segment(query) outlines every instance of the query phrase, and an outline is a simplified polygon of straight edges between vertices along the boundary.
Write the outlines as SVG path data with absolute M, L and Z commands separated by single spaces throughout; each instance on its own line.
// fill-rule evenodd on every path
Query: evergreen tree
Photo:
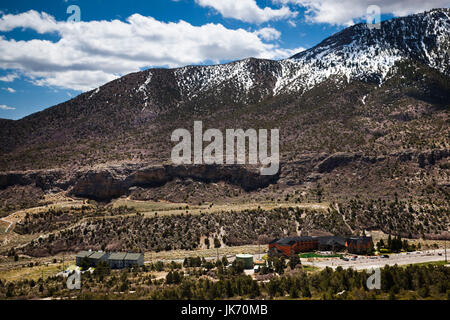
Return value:
M 289 260 L 289 264 L 291 269 L 294 270 L 297 265 L 301 263 L 300 260 L 299 256 L 297 254 L 293 254 L 293 256 L 292 254 Z
M 172 284 L 173 282 L 173 274 L 171 270 L 166 276 L 166 284 Z

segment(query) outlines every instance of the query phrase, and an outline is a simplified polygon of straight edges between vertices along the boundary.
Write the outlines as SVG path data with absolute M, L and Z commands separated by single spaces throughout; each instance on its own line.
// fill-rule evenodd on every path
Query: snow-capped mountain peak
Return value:
M 209 92 L 219 95 L 223 91 L 234 101 L 247 103 L 259 101 L 267 97 L 287 93 L 303 93 L 332 77 L 335 81 L 348 82 L 353 80 L 368 81 L 381 85 L 390 74 L 395 73 L 395 65 L 399 62 L 411 59 L 419 62 L 450 76 L 450 9 L 436 9 L 431 11 L 383 22 L 380 29 L 369 29 L 366 24 L 360 24 L 347 28 L 325 40 L 316 46 L 282 61 L 275 61 L 251 58 L 226 64 L 207 66 L 190 66 L 165 71 L 170 72 L 182 101 L 195 99 Z M 143 81 L 137 85 L 136 92 L 142 96 L 146 103 L 151 103 L 150 87 L 154 71 L 150 70 Z

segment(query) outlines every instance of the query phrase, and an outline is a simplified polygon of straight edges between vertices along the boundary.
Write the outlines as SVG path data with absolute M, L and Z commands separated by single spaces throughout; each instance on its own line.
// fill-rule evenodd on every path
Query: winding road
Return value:
M 9 230 L 13 224 L 14 223 L 7 220 L 5 219 L 7 218 L 1 218 L 0 220 L 6 223 L 9 223 L 8 227 L 5 229 L 5 234 L 7 234 Z

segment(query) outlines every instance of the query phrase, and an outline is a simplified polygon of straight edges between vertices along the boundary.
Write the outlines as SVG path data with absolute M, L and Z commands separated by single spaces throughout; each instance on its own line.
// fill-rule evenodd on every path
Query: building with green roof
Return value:
M 128 253 L 123 253 L 118 252 L 114 253 L 111 253 L 108 258 L 108 263 L 111 269 L 121 269 L 125 268 L 125 265 L 124 260 L 127 254 Z
M 76 264 L 77 266 L 81 266 L 83 261 L 86 259 L 86 260 L 89 264 L 89 260 L 87 260 L 93 253 L 92 251 L 80 251 L 76 256 Z
M 105 262 L 108 260 L 109 254 L 99 251 L 93 253 L 87 258 L 90 265 L 94 267 L 97 266 L 100 261 L 104 261 Z
M 140 253 L 129 253 L 119 252 L 107 253 L 100 251 L 96 252 L 88 251 L 80 251 L 76 256 L 76 265 L 82 267 L 83 261 L 87 261 L 88 265 L 92 267 L 96 267 L 100 261 L 104 261 L 108 263 L 109 267 L 112 269 L 116 269 L 131 268 L 135 266 L 144 266 L 144 254 Z
M 136 266 L 143 266 L 144 264 L 144 255 L 141 253 L 127 253 L 126 257 L 124 259 L 124 266 L 130 268 Z

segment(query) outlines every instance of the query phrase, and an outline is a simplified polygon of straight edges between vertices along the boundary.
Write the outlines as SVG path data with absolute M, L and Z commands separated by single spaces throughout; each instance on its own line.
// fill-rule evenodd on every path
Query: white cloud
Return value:
M 16 79 L 20 77 L 16 74 L 7 74 L 7 75 L 0 77 L 0 81 L 5 82 L 12 82 Z
M 284 6 L 279 9 L 273 9 L 267 6 L 263 9 L 258 6 L 255 0 L 195 0 L 196 3 L 203 7 L 210 7 L 214 9 L 226 18 L 231 18 L 251 23 L 263 23 L 272 20 L 277 20 L 295 17 L 298 13 L 290 10 L 287 6 Z
M 277 30 L 273 28 L 267 27 L 268 28 L 263 28 L 257 31 L 256 34 L 262 39 L 266 41 L 271 41 L 279 39 L 281 35 L 281 33 Z
M 395 16 L 403 16 L 420 12 L 436 8 L 448 7 L 450 4 L 448 0 L 407 0 L 342 0 L 338 1 L 334 0 L 271 0 L 275 3 L 285 5 L 299 5 L 305 7 L 307 10 L 305 14 L 307 21 L 317 23 L 325 23 L 339 25 L 353 25 L 357 20 L 366 18 L 367 8 L 371 5 L 379 5 L 383 14 L 392 14 Z
M 3 88 L 3 90 L 5 90 L 11 93 L 15 93 L 17 91 L 14 89 L 9 87 L 7 88 Z
M 5 110 L 14 110 L 17 108 L 6 106 L 8 105 L 0 105 L 0 109 Z
M 0 31 L 7 32 L 17 28 L 32 29 L 41 34 L 51 33 L 57 35 L 61 38 L 56 42 L 38 39 L 26 41 L 18 41 L 0 36 L 0 69 L 17 71 L 31 79 L 36 85 L 53 86 L 84 91 L 94 88 L 125 74 L 137 71 L 150 66 L 165 66 L 174 67 L 207 62 L 216 62 L 253 57 L 273 59 L 285 58 L 292 54 L 292 49 L 281 49 L 278 45 L 264 42 L 264 38 L 270 37 L 269 31 L 253 32 L 240 29 L 228 29 L 220 24 L 208 24 L 200 26 L 194 26 L 184 21 L 164 23 L 138 14 L 131 15 L 126 21 L 97 21 L 72 23 L 63 21 L 57 21 L 49 14 L 32 11 L 15 15 L 10 14 L 0 17 Z M 274 28 L 271 32 L 271 38 L 278 36 Z
M 274 53 L 281 57 L 287 58 L 292 56 L 305 50 L 307 50 L 303 47 L 297 47 L 299 48 L 289 49 L 276 49 L 275 48 Z M 271 57 L 269 56 L 261 56 L 261 58 L 267 59 L 271 59 Z
M 45 33 L 57 31 L 58 25 L 54 17 L 44 12 L 40 13 L 31 9 L 30 11 L 19 14 L 18 15 L 10 14 L 3 15 L 0 20 L 0 31 L 8 31 L 12 30 L 16 28 L 27 28 L 32 29 L 42 34 Z

